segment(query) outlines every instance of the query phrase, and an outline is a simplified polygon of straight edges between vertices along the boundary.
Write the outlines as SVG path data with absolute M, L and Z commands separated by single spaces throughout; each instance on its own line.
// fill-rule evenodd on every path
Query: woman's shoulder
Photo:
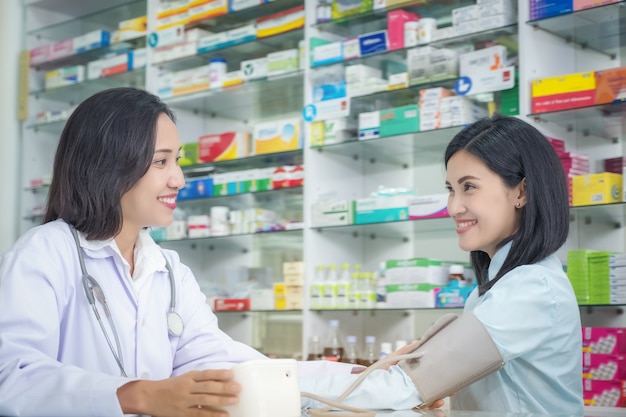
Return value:
M 10 250 L 19 252 L 25 250 L 41 249 L 43 251 L 57 252 L 71 242 L 71 233 L 67 224 L 62 220 L 56 220 L 44 224 L 33 227 L 21 235 Z

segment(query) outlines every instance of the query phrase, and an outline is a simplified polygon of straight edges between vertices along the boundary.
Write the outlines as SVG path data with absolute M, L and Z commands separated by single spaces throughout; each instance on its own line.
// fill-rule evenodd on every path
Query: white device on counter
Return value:
M 248 361 L 235 365 L 232 369 L 235 381 L 241 384 L 242 389 L 239 395 L 239 401 L 236 405 L 221 407 L 228 412 L 230 417 L 301 417 L 301 403 L 298 379 L 298 370 L 297 361 L 293 359 L 262 359 Z

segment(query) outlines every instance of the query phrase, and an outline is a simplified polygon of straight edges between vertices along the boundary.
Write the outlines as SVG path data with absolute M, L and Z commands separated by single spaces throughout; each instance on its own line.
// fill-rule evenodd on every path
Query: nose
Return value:
M 465 211 L 465 207 L 460 196 L 458 196 L 454 193 L 450 193 L 448 199 L 448 209 L 449 215 L 454 218 Z
M 185 185 L 185 178 L 182 170 L 180 166 L 176 165 L 171 176 L 170 177 L 169 181 L 169 185 L 171 188 L 182 189 Z

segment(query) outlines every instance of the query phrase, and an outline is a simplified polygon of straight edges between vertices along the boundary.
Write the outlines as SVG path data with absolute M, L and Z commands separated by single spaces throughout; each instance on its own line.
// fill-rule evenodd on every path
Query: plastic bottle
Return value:
M 339 324 L 339 320 L 329 320 L 329 327 L 327 339 L 324 347 L 322 356 L 324 360 L 333 361 L 337 362 L 342 360 L 344 353 L 344 349 L 341 343 L 338 330 Z
M 357 341 L 357 337 L 352 335 L 346 337 L 346 345 L 345 354 L 341 361 L 347 363 L 354 364 L 358 364 Z
M 322 351 L 319 338 L 317 335 L 312 335 L 310 341 L 309 352 L 307 357 L 307 361 L 316 360 L 321 360 L 322 358 Z
M 341 265 L 341 267 L 338 282 L 337 281 L 335 307 L 340 309 L 344 309 L 349 308 L 349 295 L 351 288 L 351 279 L 350 266 L 347 262 Z
M 370 309 L 375 307 L 376 293 L 375 286 L 372 273 L 367 272 L 359 274 L 359 281 L 359 308 Z
M 379 268 L 376 272 L 375 276 L 376 280 L 376 308 L 386 308 L 386 275 L 385 277 L 386 271 L 386 262 L 382 261 L 379 266 Z
M 226 61 L 224 58 L 215 57 L 210 59 L 209 64 L 209 70 L 210 88 L 221 88 L 223 80 L 227 70 L 227 66 Z
M 323 307 L 323 302 L 322 302 L 325 279 L 325 269 L 324 265 L 317 265 L 314 278 L 309 287 L 309 291 L 310 309 L 319 309 Z
M 358 364 L 366 366 L 370 366 L 377 361 L 378 357 L 375 344 L 376 344 L 376 336 L 366 336 L 365 340 L 365 344 L 362 357 L 359 359 Z
M 381 348 L 379 356 L 379 359 L 381 359 L 390 354 L 391 352 L 392 354 L 392 344 L 389 342 L 382 342 L 381 344 Z
M 449 266 L 449 285 L 453 285 L 464 286 L 465 284 L 464 269 L 463 265 L 454 264 Z
M 323 303 L 324 308 L 328 308 L 331 309 L 336 307 L 336 299 L 338 279 L 337 270 L 335 264 L 330 264 L 327 269 L 326 280 L 324 284 Z

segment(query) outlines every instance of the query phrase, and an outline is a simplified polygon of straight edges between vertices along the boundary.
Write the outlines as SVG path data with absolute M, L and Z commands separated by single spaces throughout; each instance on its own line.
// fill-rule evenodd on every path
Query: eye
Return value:
M 452 193 L 453 192 L 453 188 L 449 185 L 446 185 L 445 188 L 449 193 Z
M 472 190 L 476 188 L 473 184 L 469 183 L 464 183 L 463 186 L 464 191 L 468 191 Z
M 181 156 L 177 156 L 175 160 L 177 165 L 178 165 L 181 158 L 182 158 Z
M 166 159 L 158 159 L 160 160 L 155 160 L 153 163 L 157 165 L 164 166 L 166 163 Z

